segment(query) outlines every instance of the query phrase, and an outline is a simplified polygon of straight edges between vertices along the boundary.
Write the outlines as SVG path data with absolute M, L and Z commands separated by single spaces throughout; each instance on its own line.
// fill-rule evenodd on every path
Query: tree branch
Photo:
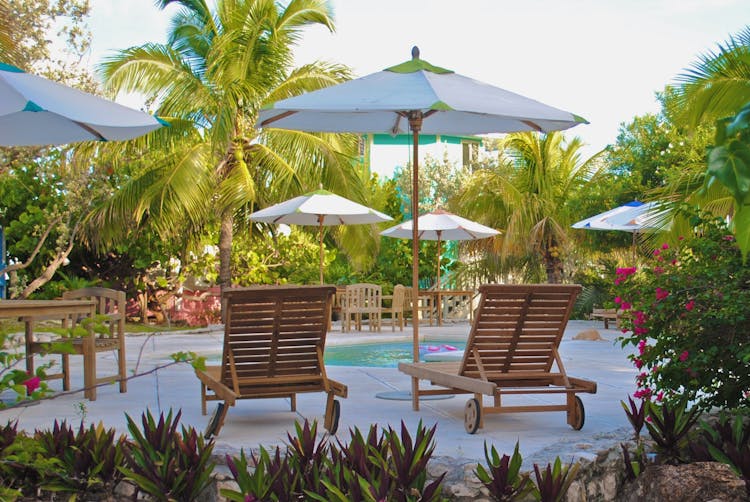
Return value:
M 2 269 L 0 269 L 0 274 L 8 273 L 27 268 L 33 261 L 40 251 L 51 231 L 62 219 L 63 215 L 60 215 L 51 222 L 50 223 L 41 237 L 32 253 L 25 263 L 9 265 Z

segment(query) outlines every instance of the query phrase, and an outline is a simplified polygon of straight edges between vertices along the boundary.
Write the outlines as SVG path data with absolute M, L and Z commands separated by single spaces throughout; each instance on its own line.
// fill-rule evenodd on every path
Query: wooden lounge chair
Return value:
M 222 426 L 229 406 L 233 406 L 238 399 L 278 398 L 290 398 L 292 411 L 296 411 L 296 394 L 306 392 L 327 392 L 324 427 L 333 435 L 336 431 L 341 408 L 334 396 L 347 397 L 347 386 L 326 377 L 323 354 L 335 288 L 326 286 L 278 286 L 250 288 L 229 288 L 222 294 L 226 305 L 225 332 L 221 366 L 207 366 L 205 370 L 195 370 L 201 382 L 201 397 L 202 413 L 206 415 L 206 402 L 210 400 L 223 401 L 210 421 L 205 436 L 217 434 Z
M 596 382 L 567 376 L 558 351 L 560 342 L 576 297 L 581 289 L 579 285 L 540 285 L 485 285 L 480 287 L 480 301 L 467 343 L 464 357 L 461 362 L 399 363 L 399 370 L 417 379 L 429 380 L 434 385 L 446 388 L 419 390 L 418 384 L 413 386 L 417 395 L 470 393 L 475 396 L 467 401 L 465 409 L 465 429 L 472 434 L 483 425 L 483 414 L 542 411 L 567 411 L 567 424 L 578 430 L 583 427 L 585 416 L 583 404 L 576 394 L 580 392 L 596 393 Z M 513 406 L 504 406 L 501 401 L 503 395 L 547 394 L 560 393 L 565 395 L 565 404 L 556 405 L 552 404 Z M 483 398 L 486 394 L 494 399 L 492 406 L 483 406 Z

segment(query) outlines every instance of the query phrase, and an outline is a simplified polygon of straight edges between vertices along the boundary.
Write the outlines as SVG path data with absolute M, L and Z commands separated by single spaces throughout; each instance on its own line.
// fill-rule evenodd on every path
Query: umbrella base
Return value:
M 408 401 L 412 401 L 412 395 L 410 391 L 405 391 L 398 390 L 394 391 L 389 391 L 377 393 L 376 398 L 388 400 Z M 424 395 L 420 396 L 420 400 L 428 401 L 429 400 L 439 400 L 450 399 L 456 396 L 449 394 L 443 394 L 439 395 Z

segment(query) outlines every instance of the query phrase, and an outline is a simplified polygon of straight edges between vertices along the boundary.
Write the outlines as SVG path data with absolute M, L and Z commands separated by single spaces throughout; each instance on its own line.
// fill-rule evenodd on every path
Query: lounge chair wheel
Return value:
M 583 427 L 585 420 L 585 411 L 584 406 L 582 401 L 579 396 L 574 396 L 575 402 L 574 417 L 570 424 L 574 430 L 579 430 Z
M 330 418 L 330 425 L 327 429 L 330 435 L 336 434 L 339 425 L 340 413 L 340 403 L 337 399 L 332 401 L 332 406 Z
M 206 439 L 210 439 L 218 432 L 221 427 L 221 423 L 224 415 L 225 403 L 222 402 L 217 404 L 217 406 L 214 411 L 211 415 L 205 431 L 204 436 Z
M 481 410 L 479 402 L 476 398 L 471 398 L 466 403 L 464 416 L 465 422 L 465 430 L 470 434 L 474 434 L 479 427 L 481 416 Z

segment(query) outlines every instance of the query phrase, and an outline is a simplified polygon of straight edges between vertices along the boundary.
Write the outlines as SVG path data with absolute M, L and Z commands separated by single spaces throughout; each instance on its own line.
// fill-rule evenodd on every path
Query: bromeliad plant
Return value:
M 47 458 L 55 458 L 58 462 L 54 470 L 46 471 L 40 488 L 50 491 L 82 494 L 113 489 L 124 476 L 118 469 L 123 464 L 122 445 L 125 441 L 124 437 L 116 438 L 114 429 L 105 429 L 102 423 L 85 428 L 82 421 L 77 433 L 64 421 L 58 424 L 56 419 L 52 430 L 36 430 L 34 438 L 42 448 L 42 454 Z
M 579 464 L 573 463 L 563 466 L 559 457 L 542 469 L 536 463 L 532 465 L 536 482 L 530 482 L 530 474 L 519 472 L 523 461 L 517 441 L 512 457 L 504 454 L 501 458 L 493 445 L 488 455 L 486 442 L 484 448 L 487 467 L 478 463 L 475 473 L 487 490 L 492 499 L 501 502 L 523 500 L 528 500 L 529 496 L 544 502 L 558 502 L 564 499 L 569 488 L 574 480 L 579 468 Z
M 296 437 L 290 436 L 285 456 L 278 447 L 273 454 L 261 447 L 258 455 L 251 455 L 251 462 L 242 451 L 239 458 L 227 457 L 227 464 L 240 490 L 221 489 L 221 494 L 231 500 L 246 501 L 270 500 L 275 501 L 312 500 L 324 502 L 358 500 L 369 501 L 424 502 L 441 500 L 441 485 L 444 474 L 428 484 L 426 468 L 434 450 L 435 427 L 428 429 L 420 423 L 413 439 L 402 422 L 400 433 L 390 428 L 379 433 L 377 426 L 373 425 L 366 437 L 356 428 L 351 432 L 352 440 L 348 445 L 337 440 L 337 445 L 330 444 L 327 437 L 317 439 L 317 423 L 296 425 Z M 255 464 L 252 473 L 248 471 L 250 463 Z
M 685 397 L 672 403 L 666 402 L 661 403 L 648 401 L 648 417 L 645 424 L 654 443 L 657 451 L 662 457 L 664 463 L 676 464 L 685 462 L 688 457 L 688 447 L 692 431 L 699 418 L 699 411 L 697 407 L 688 408 L 688 402 Z
M 512 457 L 504 454 L 501 458 L 493 445 L 488 453 L 486 442 L 484 446 L 484 452 L 487 468 L 478 463 L 475 473 L 478 478 L 497 501 L 510 501 L 520 499 L 533 492 L 534 487 L 530 480 L 528 473 L 521 473 L 522 458 L 519 452 L 519 445 L 517 441 Z
M 703 215 L 691 214 L 690 219 L 696 234 L 691 238 L 681 239 L 676 246 L 663 245 L 655 250 L 650 263 L 642 268 L 621 268 L 617 270 L 618 297 L 614 300 L 626 314 L 621 341 L 623 346 L 630 345 L 637 348 L 637 354 L 630 356 L 635 366 L 641 371 L 637 378 L 636 398 L 656 397 L 670 402 L 683 395 L 701 409 L 714 407 L 731 408 L 750 404 L 750 370 L 750 318 L 747 314 L 747 307 L 750 303 L 750 265 L 744 262 L 734 238 L 722 220 Z
M 132 440 L 123 446 L 126 466 L 120 468 L 126 478 L 136 484 L 139 489 L 159 501 L 193 501 L 211 484 L 211 475 L 215 466 L 211 459 L 214 442 L 205 442 L 202 434 L 198 434 L 193 427 L 185 429 L 184 425 L 179 433 L 177 429 L 181 415 L 181 410 L 174 417 L 171 409 L 166 417 L 161 413 L 158 424 L 148 410 L 141 416 L 142 432 L 135 422 L 126 414 L 127 424 Z

